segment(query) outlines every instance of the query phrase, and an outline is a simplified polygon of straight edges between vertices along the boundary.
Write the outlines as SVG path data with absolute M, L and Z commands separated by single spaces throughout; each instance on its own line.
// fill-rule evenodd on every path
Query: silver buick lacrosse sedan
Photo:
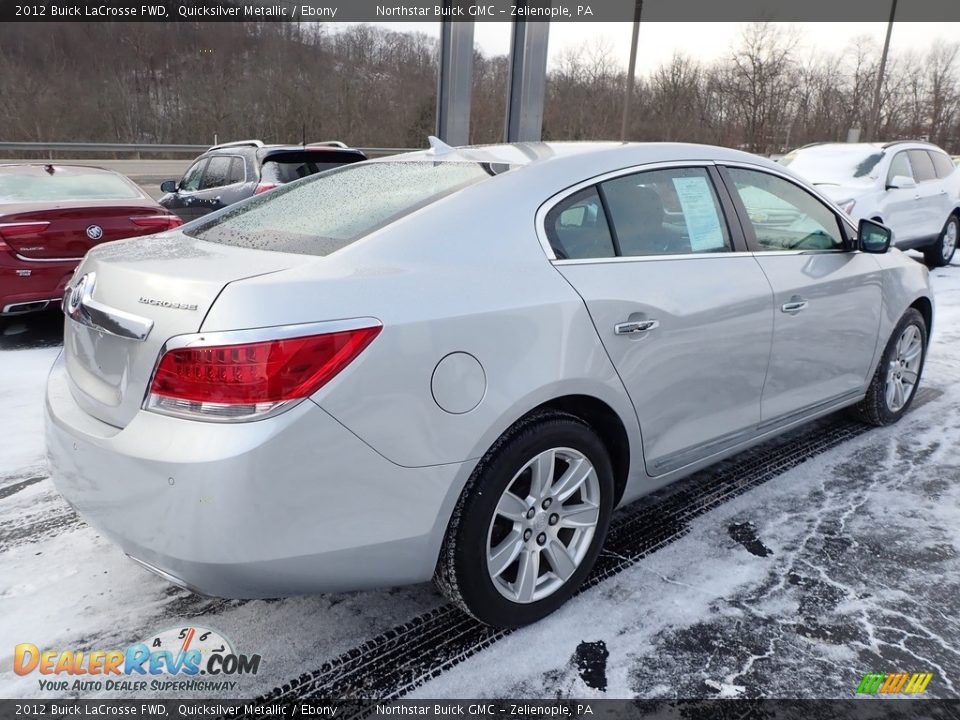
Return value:
M 134 560 L 170 581 L 198 592 L 225 597 L 266 597 L 434 581 L 444 595 L 483 622 L 504 628 L 529 623 L 555 610 L 576 591 L 598 557 L 614 508 L 765 439 L 842 407 L 877 426 L 895 422 L 908 410 L 921 376 L 934 311 L 926 268 L 890 247 L 891 231 L 866 219 L 856 228 L 838 208 L 781 166 L 739 151 L 685 144 L 540 143 L 454 149 L 436 142 L 430 150 L 347 166 L 298 181 L 172 231 L 98 246 L 87 255 L 66 291 L 64 351 L 51 371 L 45 403 L 51 469 L 62 495 Z

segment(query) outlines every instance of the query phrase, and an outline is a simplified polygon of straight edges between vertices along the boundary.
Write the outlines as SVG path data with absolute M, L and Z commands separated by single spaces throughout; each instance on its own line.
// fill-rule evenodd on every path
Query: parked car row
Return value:
M 118 241 L 90 250 L 65 290 L 65 348 L 49 375 L 46 400 L 47 442 L 52 478 L 65 498 L 131 558 L 171 582 L 217 597 L 267 597 L 433 581 L 447 598 L 484 623 L 512 628 L 542 618 L 576 593 L 601 551 L 614 508 L 775 435 L 841 408 L 876 426 L 899 421 L 917 394 L 934 313 L 928 270 L 890 247 L 892 231 L 868 217 L 856 222 L 814 187 L 783 166 L 736 150 L 684 144 L 549 143 L 453 148 L 434 140 L 430 150 L 339 167 L 302 179 L 156 236 Z
M 179 181 L 165 181 L 160 188 L 166 193 L 157 203 L 130 180 L 116 172 L 94 167 L 37 163 L 0 165 L 0 316 L 14 316 L 42 310 L 61 301 L 64 287 L 84 254 L 96 244 L 166 230 L 294 180 L 366 158 L 363 153 L 334 140 L 306 145 L 266 145 L 257 139 L 214 146 L 197 158 Z

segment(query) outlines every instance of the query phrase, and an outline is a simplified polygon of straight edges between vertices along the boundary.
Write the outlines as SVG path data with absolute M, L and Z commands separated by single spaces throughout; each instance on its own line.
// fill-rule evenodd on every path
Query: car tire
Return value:
M 612 467 L 606 447 L 592 428 L 578 417 L 560 411 L 545 411 L 525 418 L 508 430 L 480 460 L 459 498 L 447 530 L 433 579 L 441 594 L 481 622 L 499 628 L 512 628 L 535 622 L 556 610 L 575 593 L 594 565 L 605 538 L 613 506 L 614 484 Z M 570 494 L 566 494 L 579 478 L 581 483 Z
M 854 416 L 865 423 L 877 426 L 883 426 L 895 423 L 907 412 L 915 397 L 922 373 L 927 347 L 927 326 L 922 313 L 911 307 L 903 316 L 892 333 L 864 399 L 852 408 Z M 899 396 L 897 389 L 900 385 Z
M 923 252 L 926 264 L 931 267 L 940 267 L 948 265 L 955 254 L 960 234 L 960 221 L 956 215 L 950 215 L 937 241 L 934 245 L 924 248 Z

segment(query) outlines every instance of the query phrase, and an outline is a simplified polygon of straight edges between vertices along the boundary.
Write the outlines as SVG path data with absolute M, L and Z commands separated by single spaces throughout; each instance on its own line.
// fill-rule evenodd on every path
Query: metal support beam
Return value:
M 448 144 L 454 146 L 469 144 L 469 133 L 472 87 L 473 54 L 474 40 L 474 22 L 441 21 L 441 48 L 438 78 L 438 90 L 436 124 L 436 136 Z
M 895 19 L 897 4 L 897 0 L 892 0 L 888 24 L 877 76 L 871 110 L 871 116 L 868 121 L 868 140 L 875 140 L 879 133 L 881 110 L 881 95 L 892 31 Z
M 505 135 L 507 142 L 537 141 L 541 139 L 545 90 L 549 23 L 544 21 L 528 21 L 518 20 L 513 23 L 506 109 Z M 549 0 L 518 0 L 517 6 L 532 4 L 550 6 Z
M 631 40 L 631 46 L 626 80 L 620 138 L 621 142 L 627 140 L 629 121 L 629 114 L 633 96 L 640 25 L 641 20 L 643 0 L 635 0 L 634 17 Z

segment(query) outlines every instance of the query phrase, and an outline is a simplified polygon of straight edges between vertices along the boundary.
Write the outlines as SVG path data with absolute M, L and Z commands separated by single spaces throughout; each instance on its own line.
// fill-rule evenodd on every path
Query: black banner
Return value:
M 197 718 L 309 718 L 333 720 L 352 718 L 404 717 L 443 718 L 591 719 L 616 720 L 684 720 L 700 718 L 739 720 L 835 720 L 839 718 L 854 720 L 875 720 L 898 718 L 902 720 L 957 720 L 960 716 L 960 700 L 887 699 L 876 698 L 853 700 L 688 700 L 663 701 L 566 699 L 562 700 L 431 700 L 363 701 L 301 700 L 277 704 L 224 700 L 0 700 L 0 719 L 9 720 L 15 718 L 37 719 L 60 718 L 141 718 L 164 720 L 185 720 Z
M 147 22 L 269 22 L 425 22 L 446 20 L 459 21 L 505 22 L 520 20 L 538 22 L 627 22 L 633 19 L 635 0 L 483 0 L 479 2 L 464 0 L 334 0 L 326 3 L 313 0 L 95 0 L 89 2 L 75 2 L 71 0 L 0 0 L 0 22 L 91 22 L 114 21 Z M 887 21 L 890 13 L 890 0 L 805 0 L 801 2 L 771 2 L 767 0 L 643 0 L 643 20 L 647 22 L 670 21 L 720 22 L 728 21 L 843 22 Z M 960 21 L 960 3 L 956 0 L 910 0 L 899 3 L 895 20 L 903 22 L 937 22 Z

